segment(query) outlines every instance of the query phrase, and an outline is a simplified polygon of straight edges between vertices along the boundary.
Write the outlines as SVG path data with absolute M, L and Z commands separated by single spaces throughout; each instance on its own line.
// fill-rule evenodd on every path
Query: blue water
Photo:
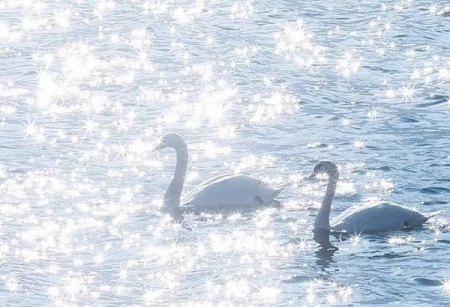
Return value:
M 386 1 L 382 4 L 371 1 L 140 1 L 52 1 L 0 0 L 0 145 L 2 149 L 0 172 L 0 306 L 445 306 L 450 305 L 448 207 L 450 192 L 450 126 L 450 60 L 448 42 L 450 38 L 450 7 L 430 1 Z M 151 150 L 166 132 L 178 132 L 187 139 L 191 158 L 185 187 L 187 191 L 205 179 L 227 172 L 246 172 L 272 183 L 290 182 L 280 197 L 283 207 L 204 221 L 188 214 L 185 219 L 192 231 L 172 225 L 158 209 L 175 167 L 175 154 L 169 149 L 156 153 Z M 327 158 L 341 165 L 341 179 L 331 215 L 336 215 L 360 200 L 375 198 L 398 202 L 428 213 L 440 210 L 444 213 L 421 229 L 345 238 L 331 237 L 329 244 L 317 244 L 310 231 L 326 186 L 320 183 L 312 184 L 304 180 L 319 160 Z

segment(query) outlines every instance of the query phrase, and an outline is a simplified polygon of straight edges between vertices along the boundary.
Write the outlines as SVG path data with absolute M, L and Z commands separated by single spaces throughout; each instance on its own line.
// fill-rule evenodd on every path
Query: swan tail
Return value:
M 281 202 L 277 200 L 275 200 L 272 202 L 272 206 L 276 208 L 280 208 L 281 206 Z
M 277 200 L 274 199 L 272 200 L 268 203 L 264 202 L 264 201 L 261 197 L 257 196 L 255 196 L 255 201 L 256 201 L 258 205 L 263 206 L 269 206 L 277 208 L 281 207 L 281 202 Z M 277 193 L 279 193 L 282 191 L 280 190 L 281 191 Z
M 291 184 L 291 183 L 286 181 L 284 182 L 283 182 L 279 184 L 273 188 L 275 196 L 275 197 L 279 195 L 285 188 Z
M 425 214 L 425 222 L 434 217 L 438 215 L 443 213 L 443 211 L 441 210 L 439 211 L 433 212 Z

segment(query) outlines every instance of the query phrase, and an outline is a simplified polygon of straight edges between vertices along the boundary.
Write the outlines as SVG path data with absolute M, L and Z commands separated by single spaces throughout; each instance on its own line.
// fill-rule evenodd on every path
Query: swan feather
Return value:
M 398 204 L 387 202 L 367 202 L 352 206 L 333 219 L 330 224 L 332 230 L 340 231 L 344 231 L 352 233 L 371 232 L 375 231 L 400 229 L 404 227 L 419 227 L 429 219 L 426 216 L 416 210 Z
M 209 211 L 229 211 L 235 209 L 250 209 L 263 205 L 280 204 L 273 199 L 283 190 L 285 184 L 278 187 L 272 188 L 266 183 L 249 175 L 233 175 L 225 174 L 203 182 L 186 194 L 182 202 L 180 201 L 187 169 L 189 156 L 187 144 L 181 135 L 173 133 L 169 133 L 164 136 L 159 144 L 155 148 L 155 150 L 160 150 L 167 147 L 176 149 L 177 161 L 173 178 L 164 196 L 162 211 L 170 214 L 174 220 L 179 221 L 183 220 L 183 211 L 193 210 L 198 213 Z
M 320 162 L 316 165 L 310 178 L 314 178 L 318 174 L 324 173 L 328 174 L 329 179 L 327 189 L 314 225 L 314 232 L 335 230 L 333 231 L 343 231 L 351 233 L 356 233 L 382 231 L 400 229 L 406 227 L 420 227 L 430 218 L 441 212 L 437 212 L 425 215 L 414 209 L 394 203 L 382 201 L 371 201 L 365 202 L 352 206 L 330 221 L 330 211 L 335 194 L 338 178 L 339 180 L 339 171 L 337 166 L 333 161 L 325 160 Z
M 264 182 L 258 179 L 248 175 L 232 175 L 228 174 L 219 176 L 201 183 L 193 189 L 183 198 L 182 207 L 191 208 L 197 211 L 201 212 L 220 209 L 235 209 L 235 207 L 252 207 L 260 205 L 261 201 L 265 204 L 270 204 L 274 202 L 274 198 L 281 192 L 283 188 L 271 188 Z

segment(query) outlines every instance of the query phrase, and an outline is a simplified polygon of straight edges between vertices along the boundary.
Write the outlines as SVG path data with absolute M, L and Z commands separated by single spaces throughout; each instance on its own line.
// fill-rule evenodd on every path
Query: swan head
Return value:
M 334 176 L 338 173 L 338 169 L 337 165 L 333 162 L 329 160 L 323 160 L 316 164 L 314 168 L 313 172 L 309 177 L 309 179 L 313 179 L 322 174 L 326 174 L 330 176 Z
M 174 148 L 186 147 L 186 144 L 182 136 L 178 134 L 174 133 L 170 133 L 165 135 L 164 135 L 159 144 L 154 150 L 161 150 L 161 149 L 169 147 Z

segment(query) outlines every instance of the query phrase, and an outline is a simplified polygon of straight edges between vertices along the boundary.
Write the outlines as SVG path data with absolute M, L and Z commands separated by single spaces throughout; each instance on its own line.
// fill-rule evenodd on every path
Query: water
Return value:
M 383 5 L 372 1 L 199 1 L 52 1 L 0 0 L 1 191 L 0 224 L 0 306 L 332 306 L 445 306 L 450 304 L 450 281 L 447 221 L 450 171 L 449 132 L 450 59 L 447 46 L 450 35 L 449 8 L 431 1 L 385 1 Z M 168 149 L 158 154 L 150 151 L 165 132 L 179 132 L 188 140 L 191 155 L 186 191 L 207 178 L 230 171 L 251 173 L 272 183 L 287 181 L 292 184 L 280 197 L 284 207 L 205 221 L 186 215 L 191 231 L 174 226 L 157 210 L 176 164 L 174 153 Z M 311 229 L 325 186 L 303 181 L 319 159 L 334 159 L 342 168 L 338 194 L 332 209 L 334 216 L 357 201 L 372 197 L 404 203 L 425 212 L 444 210 L 444 214 L 420 230 L 345 238 L 331 237 L 329 245 L 314 242 Z

